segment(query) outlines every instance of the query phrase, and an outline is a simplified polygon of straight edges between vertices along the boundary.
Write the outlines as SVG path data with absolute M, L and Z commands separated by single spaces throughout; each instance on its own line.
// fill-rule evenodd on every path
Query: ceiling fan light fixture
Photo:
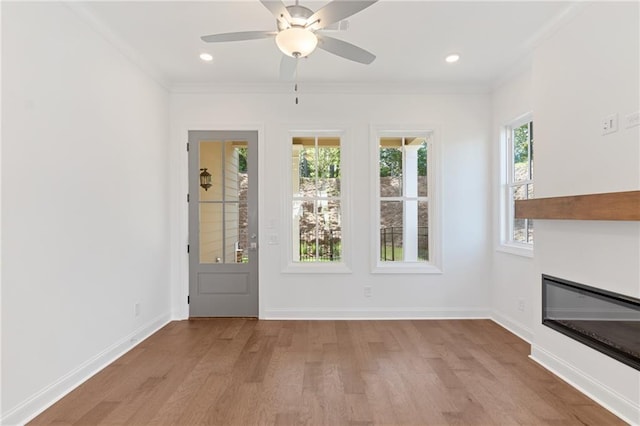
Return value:
M 317 36 L 312 31 L 299 27 L 290 27 L 279 32 L 276 37 L 276 44 L 283 53 L 293 58 L 305 57 L 314 51 L 318 43 Z

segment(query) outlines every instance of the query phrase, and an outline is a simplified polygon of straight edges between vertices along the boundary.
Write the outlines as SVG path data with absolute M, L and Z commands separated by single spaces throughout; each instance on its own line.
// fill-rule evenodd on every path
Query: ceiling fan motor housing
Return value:
M 306 7 L 298 5 L 291 5 L 286 7 L 292 19 L 289 23 L 289 25 L 295 27 L 295 26 L 304 27 L 307 23 L 308 18 L 312 16 L 314 12 Z M 280 32 L 288 27 L 279 20 L 277 20 L 277 27 Z

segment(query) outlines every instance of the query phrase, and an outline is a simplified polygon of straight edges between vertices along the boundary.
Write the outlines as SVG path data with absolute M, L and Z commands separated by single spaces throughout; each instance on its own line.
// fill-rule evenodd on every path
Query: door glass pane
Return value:
M 247 163 L 247 145 L 245 141 L 225 141 L 224 158 L 225 190 L 224 189 L 225 201 L 232 201 L 237 202 L 241 196 L 243 177 L 246 191 Z M 240 172 L 243 166 L 245 172 Z
M 200 243 L 200 263 L 221 263 L 223 258 L 223 224 L 222 203 L 201 203 L 199 207 Z
M 239 242 L 239 209 L 238 203 L 227 202 L 225 203 L 224 232 L 224 248 L 225 254 L 224 259 L 224 263 L 237 263 L 237 257 L 236 253 Z
M 380 261 L 403 261 L 403 201 L 381 201 L 380 206 L 380 217 L 381 221 L 380 226 Z
M 199 171 L 200 175 L 199 196 L 199 201 L 217 201 L 222 200 L 222 186 L 223 144 L 221 141 L 202 141 L 199 145 Z M 210 187 L 202 187 L 203 174 L 210 174 Z
M 252 241 L 257 243 L 257 238 L 251 239 L 248 232 L 248 202 L 240 202 L 238 206 L 238 242 L 235 255 L 236 257 L 236 263 L 249 263 L 249 243 Z

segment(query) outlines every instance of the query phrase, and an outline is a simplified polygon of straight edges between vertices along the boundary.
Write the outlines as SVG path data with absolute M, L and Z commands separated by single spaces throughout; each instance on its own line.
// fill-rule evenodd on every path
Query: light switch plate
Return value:
M 617 131 L 618 129 L 618 116 L 617 114 L 613 114 L 608 116 L 603 119 L 601 125 L 602 135 L 604 135 L 612 133 Z

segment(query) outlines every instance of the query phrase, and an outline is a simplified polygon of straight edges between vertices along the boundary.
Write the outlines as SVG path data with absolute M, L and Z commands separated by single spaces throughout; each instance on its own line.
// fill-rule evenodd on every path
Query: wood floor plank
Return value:
M 239 425 L 515 425 L 620 425 L 622 421 L 528 358 L 530 345 L 489 320 L 381 321 L 261 321 L 239 318 L 222 318 L 205 320 L 172 322 L 76 389 L 33 420 L 30 425 Z

